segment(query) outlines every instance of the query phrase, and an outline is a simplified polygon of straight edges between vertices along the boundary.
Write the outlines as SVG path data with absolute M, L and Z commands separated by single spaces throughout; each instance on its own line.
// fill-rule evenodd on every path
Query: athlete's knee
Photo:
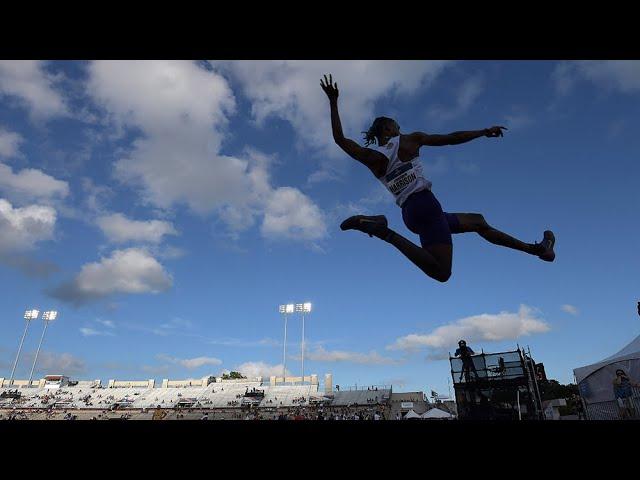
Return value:
M 434 279 L 442 283 L 446 283 L 449 279 L 451 276 L 451 270 L 439 270 L 433 277 Z

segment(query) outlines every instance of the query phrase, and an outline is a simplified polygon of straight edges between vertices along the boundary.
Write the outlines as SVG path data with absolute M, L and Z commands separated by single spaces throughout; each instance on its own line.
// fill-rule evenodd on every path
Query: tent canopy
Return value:
M 453 416 L 449 413 L 444 411 L 437 408 L 433 408 L 423 414 L 422 417 L 423 419 L 438 418 L 450 418 Z
M 413 410 L 410 410 L 404 417 L 405 419 L 409 419 L 418 418 L 418 419 L 423 418 Z
M 617 353 L 596 363 L 574 369 L 574 373 L 578 384 L 587 377 L 598 370 L 610 364 L 627 360 L 636 359 L 640 358 L 640 335 L 636 338 Z

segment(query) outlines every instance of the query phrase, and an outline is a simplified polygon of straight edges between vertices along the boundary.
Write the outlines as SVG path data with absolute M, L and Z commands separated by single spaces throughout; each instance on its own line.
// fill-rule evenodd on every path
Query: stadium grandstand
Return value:
M 212 376 L 195 379 L 176 380 L 164 379 L 159 386 L 154 380 L 124 380 L 110 379 L 105 386 L 100 380 L 86 381 L 75 381 L 64 375 L 48 375 L 32 382 L 16 380 L 10 385 L 8 379 L 0 378 L 0 419 L 226 419 L 303 419 L 376 420 L 391 419 L 392 386 L 365 386 L 334 389 L 331 374 L 326 374 L 322 390 L 317 375 L 301 377 L 282 377 L 230 379 Z

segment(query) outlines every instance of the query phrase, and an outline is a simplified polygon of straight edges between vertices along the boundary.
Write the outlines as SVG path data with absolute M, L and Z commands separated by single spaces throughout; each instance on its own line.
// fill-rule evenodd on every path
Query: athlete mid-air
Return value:
M 365 148 L 344 136 L 338 111 L 338 87 L 330 75 L 319 82 L 330 103 L 332 128 L 334 141 L 346 153 L 366 166 L 373 174 L 391 193 L 402 210 L 402 218 L 408 229 L 420 237 L 421 248 L 389 228 L 385 215 L 372 216 L 356 215 L 345 220 L 340 226 L 342 230 L 357 230 L 379 238 L 393 245 L 428 276 L 444 283 L 451 277 L 452 259 L 452 233 L 476 232 L 483 238 L 494 244 L 514 249 L 536 256 L 545 261 L 552 262 L 555 258 L 554 250 L 555 238 L 551 230 L 544 231 L 542 243 L 525 243 L 491 227 L 480 213 L 446 213 L 431 191 L 431 182 L 424 177 L 418 151 L 424 146 L 438 146 L 462 144 L 481 137 L 502 137 L 505 127 L 495 126 L 483 130 L 454 132 L 446 135 L 419 133 L 401 134 L 399 124 L 391 118 L 377 117 L 365 135 Z

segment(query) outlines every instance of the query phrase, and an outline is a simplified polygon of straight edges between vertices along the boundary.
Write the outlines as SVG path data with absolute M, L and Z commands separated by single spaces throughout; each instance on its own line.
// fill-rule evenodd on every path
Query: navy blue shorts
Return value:
M 441 205 L 429 188 L 421 191 L 411 194 L 402 206 L 402 214 L 403 220 L 408 229 L 419 236 L 422 247 L 438 244 L 445 244 L 452 245 L 452 233 L 462 233 L 459 221 L 455 214 L 443 212 Z

